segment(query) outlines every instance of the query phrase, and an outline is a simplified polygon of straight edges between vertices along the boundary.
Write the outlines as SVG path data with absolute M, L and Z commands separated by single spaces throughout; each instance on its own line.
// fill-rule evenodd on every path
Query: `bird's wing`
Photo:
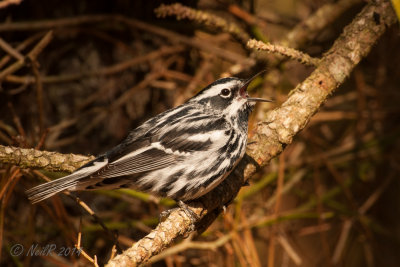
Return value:
M 177 116 L 167 123 L 163 120 L 145 133 L 141 133 L 140 137 L 135 136 L 129 137 L 121 144 L 106 154 L 108 161 L 108 165 L 99 171 L 94 177 L 107 178 L 130 175 L 151 171 L 164 168 L 183 160 L 198 151 L 207 151 L 213 144 L 211 138 L 213 132 L 220 132 L 230 128 L 224 118 L 205 116 L 186 116 L 187 113 L 182 112 L 181 117 Z M 177 124 L 179 122 L 177 126 L 171 128 L 171 125 Z
M 109 162 L 109 164 L 95 175 L 94 177 L 108 178 L 115 177 L 130 175 L 147 172 L 163 168 L 175 163 L 181 159 L 180 155 L 175 154 L 162 147 L 158 147 L 154 144 L 139 150 L 133 151 L 116 160 Z
M 136 174 L 164 168 L 183 160 L 198 151 L 207 151 L 212 144 L 209 134 L 204 132 L 198 133 L 198 138 L 192 139 L 195 134 L 189 133 L 185 130 L 173 129 L 174 130 L 153 132 L 146 138 L 139 140 L 129 142 L 124 146 L 117 147 L 106 155 L 109 160 L 109 164 L 98 173 L 95 177 L 108 178 Z

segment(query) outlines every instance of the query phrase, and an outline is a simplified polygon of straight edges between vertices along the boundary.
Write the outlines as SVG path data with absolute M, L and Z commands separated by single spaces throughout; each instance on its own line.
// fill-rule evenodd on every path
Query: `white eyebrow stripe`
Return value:
M 240 82 L 237 80 L 231 80 L 231 81 L 219 84 L 217 84 L 208 89 L 208 90 L 200 95 L 196 98 L 197 101 L 203 99 L 218 95 L 222 89 L 227 88 L 231 88 L 238 84 Z

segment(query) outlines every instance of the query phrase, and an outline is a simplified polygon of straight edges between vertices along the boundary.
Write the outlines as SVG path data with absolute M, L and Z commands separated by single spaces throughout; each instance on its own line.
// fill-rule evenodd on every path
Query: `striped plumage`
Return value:
M 244 155 L 247 139 L 248 117 L 253 108 L 256 101 L 269 101 L 261 99 L 248 97 L 246 90 L 251 79 L 246 81 L 236 78 L 225 78 L 216 81 L 205 88 L 184 104 L 175 108 L 164 112 L 150 119 L 130 133 L 128 137 L 120 144 L 67 176 L 35 187 L 27 191 L 29 199 L 34 203 L 41 201 L 63 191 L 70 191 L 100 189 L 133 188 L 161 196 L 165 196 L 184 201 L 198 198 L 208 192 L 220 183 L 232 170 Z

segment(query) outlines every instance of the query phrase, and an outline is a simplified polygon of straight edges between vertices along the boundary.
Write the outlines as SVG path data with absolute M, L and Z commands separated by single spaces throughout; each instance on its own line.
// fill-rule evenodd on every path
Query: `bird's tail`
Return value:
M 82 167 L 75 172 L 69 175 L 50 182 L 45 183 L 32 188 L 26 191 L 28 198 L 32 204 L 39 202 L 57 194 L 64 191 L 74 191 L 81 184 L 83 179 L 87 178 L 94 173 L 97 172 L 105 166 L 106 166 L 108 162 L 107 159 L 102 158 L 98 158 Z M 102 159 L 104 161 L 98 161 Z
M 72 175 L 68 175 L 68 176 L 49 182 L 39 185 L 30 189 L 26 191 L 28 198 L 31 202 L 33 204 L 37 203 L 50 197 L 61 192 L 66 191 L 71 188 L 77 185 L 78 183 L 78 178 Z

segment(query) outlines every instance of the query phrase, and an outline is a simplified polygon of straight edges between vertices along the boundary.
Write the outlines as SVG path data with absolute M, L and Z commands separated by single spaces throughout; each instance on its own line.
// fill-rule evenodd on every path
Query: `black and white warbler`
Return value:
M 198 198 L 205 194 L 222 182 L 233 169 L 244 155 L 247 142 L 248 121 L 249 115 L 258 101 L 271 102 L 269 100 L 248 97 L 247 88 L 252 79 L 244 80 L 232 77 L 220 79 L 207 86 L 196 95 L 180 106 L 166 111 L 150 119 L 131 132 L 123 142 L 67 176 L 35 187 L 27 191 L 28 196 L 32 203 L 38 202 L 64 191 L 70 191 L 102 189 L 132 188 L 181 201 L 186 201 Z

